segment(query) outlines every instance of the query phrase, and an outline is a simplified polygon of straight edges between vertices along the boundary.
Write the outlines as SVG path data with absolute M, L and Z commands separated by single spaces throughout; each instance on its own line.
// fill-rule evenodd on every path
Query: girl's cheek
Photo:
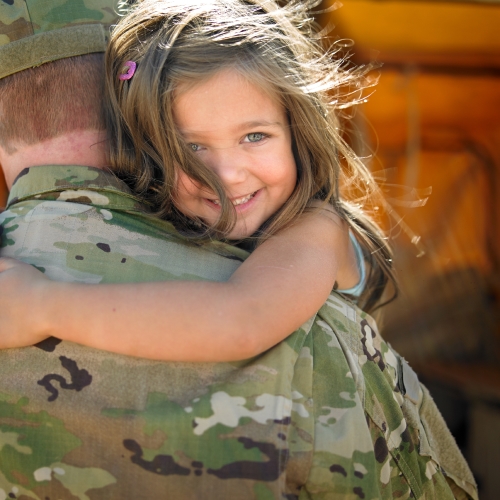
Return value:
M 183 171 L 179 169 L 176 178 L 176 184 L 175 191 L 178 195 L 187 194 L 191 193 L 193 195 L 200 190 L 200 186 Z

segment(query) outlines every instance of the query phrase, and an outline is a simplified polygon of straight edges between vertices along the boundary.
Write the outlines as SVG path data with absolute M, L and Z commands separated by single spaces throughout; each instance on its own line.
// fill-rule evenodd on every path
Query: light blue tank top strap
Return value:
M 348 289 L 338 289 L 337 292 L 350 295 L 354 297 L 359 297 L 362 293 L 364 291 L 366 278 L 366 265 L 361 247 L 359 243 L 351 231 L 349 231 L 350 240 L 354 248 L 355 252 L 356 261 L 358 269 L 360 275 L 360 279 L 357 285 Z

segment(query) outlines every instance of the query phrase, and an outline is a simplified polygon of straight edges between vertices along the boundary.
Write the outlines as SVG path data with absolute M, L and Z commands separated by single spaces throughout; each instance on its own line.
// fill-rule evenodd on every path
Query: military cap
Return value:
M 64 58 L 98 52 L 104 52 L 109 36 L 109 27 L 118 20 L 117 10 L 118 0 L 0 0 L 0 79 L 26 69 Z

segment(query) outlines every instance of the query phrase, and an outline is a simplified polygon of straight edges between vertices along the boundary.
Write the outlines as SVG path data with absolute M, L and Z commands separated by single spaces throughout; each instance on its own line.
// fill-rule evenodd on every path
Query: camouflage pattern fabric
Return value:
M 333 293 L 317 315 L 281 343 L 256 358 L 240 362 L 202 364 L 157 362 L 99 351 L 51 338 L 33 347 L 0 351 L 0 499 L 179 499 L 439 499 L 478 499 L 473 479 L 432 400 L 410 367 L 382 340 L 372 320 L 338 293 Z M 0 216 L 3 230 L 2 255 L 17 257 L 42 269 L 53 278 L 92 283 L 176 279 L 226 280 L 246 256 L 242 250 L 217 242 L 200 246 L 184 241 L 168 223 L 154 219 L 113 175 L 88 167 L 47 167 L 26 170 L 13 186 L 7 210 Z
M 14 73 L 49 62 L 69 57 L 105 51 L 109 35 L 109 27 L 118 21 L 117 9 L 118 0 L 0 0 L 0 79 Z

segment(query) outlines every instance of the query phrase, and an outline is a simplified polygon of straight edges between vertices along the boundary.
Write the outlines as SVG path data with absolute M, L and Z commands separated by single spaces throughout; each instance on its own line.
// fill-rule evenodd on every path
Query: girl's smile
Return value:
M 205 81 L 184 90 L 181 84 L 173 106 L 175 122 L 183 137 L 200 159 L 219 176 L 234 207 L 237 215 L 236 225 L 227 237 L 233 239 L 243 238 L 252 234 L 272 215 L 280 209 L 293 192 L 296 182 L 296 166 L 292 151 L 291 136 L 285 109 L 267 93 L 252 83 L 234 69 L 226 69 Z M 215 194 L 206 190 L 190 179 L 183 171 L 179 171 L 175 195 L 175 205 L 186 215 L 199 217 L 209 224 L 215 223 L 220 213 L 220 204 Z

